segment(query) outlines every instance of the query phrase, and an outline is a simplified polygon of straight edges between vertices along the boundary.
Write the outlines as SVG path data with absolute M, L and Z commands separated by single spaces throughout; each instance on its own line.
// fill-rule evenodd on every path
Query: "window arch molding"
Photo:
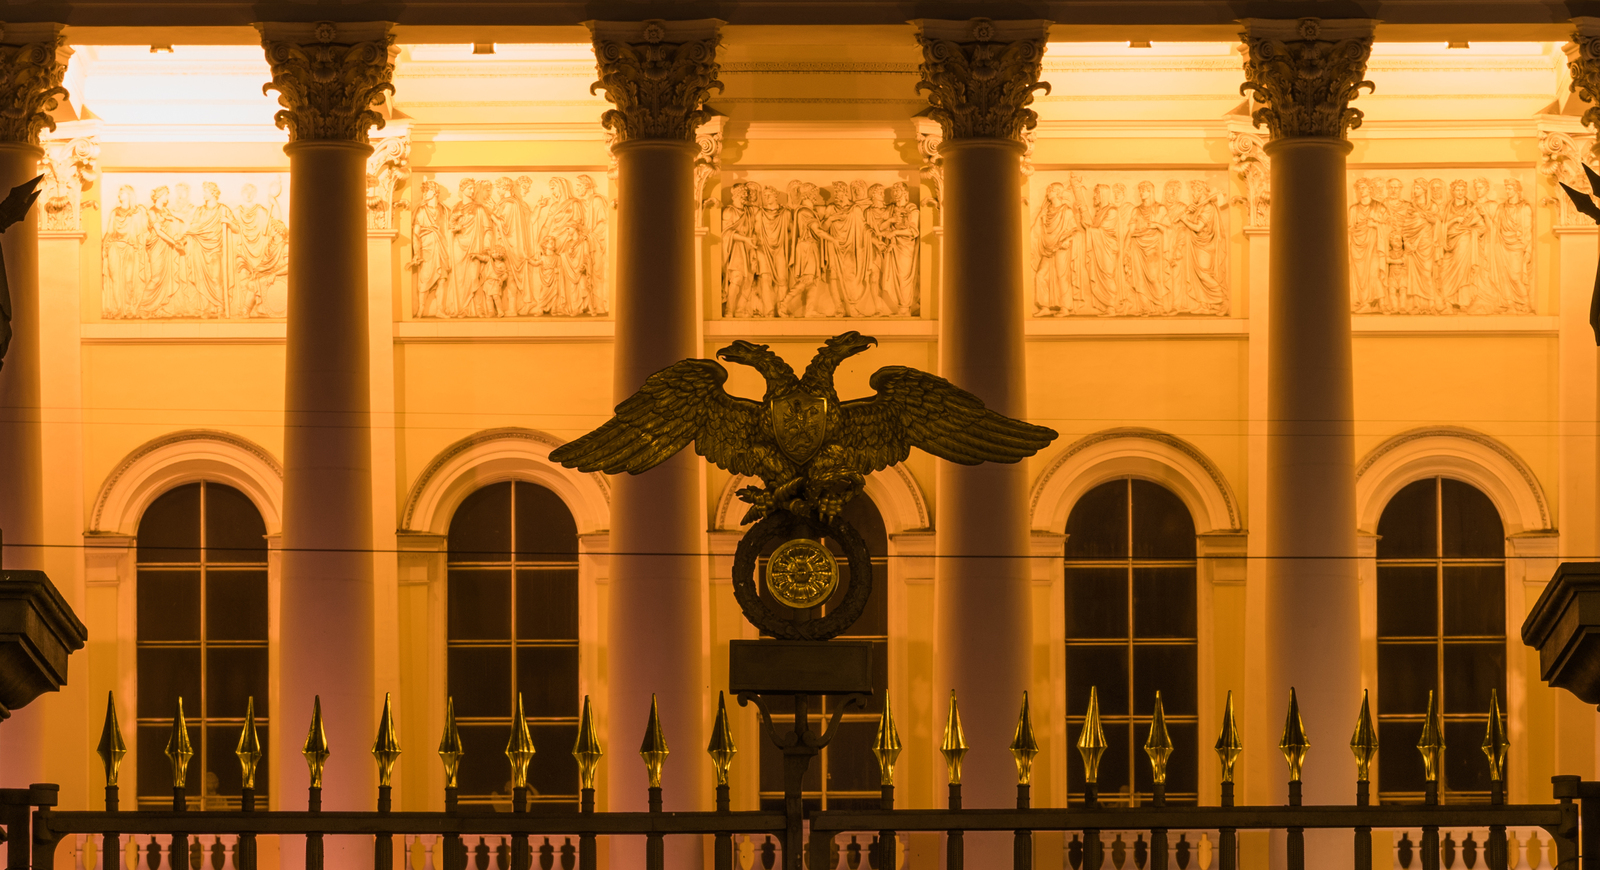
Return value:
M 187 430 L 154 438 L 129 453 L 106 478 L 99 491 L 90 514 L 89 533 L 134 536 L 146 508 L 164 492 L 184 484 L 205 481 L 226 484 L 244 493 L 261 513 L 269 536 L 280 534 L 282 525 L 283 471 L 281 463 L 268 450 L 239 435 L 215 430 Z
M 1357 466 L 1356 498 L 1359 530 L 1375 532 L 1383 509 L 1401 488 L 1419 479 L 1436 476 L 1450 477 L 1468 483 L 1487 495 L 1500 513 L 1508 537 L 1527 532 L 1548 532 L 1553 530 L 1547 499 L 1535 473 L 1511 448 L 1489 435 L 1462 427 L 1425 427 L 1396 434 L 1372 450 Z
M 1104 482 L 1123 477 L 1136 477 L 1161 485 L 1176 494 L 1189 510 L 1199 535 L 1236 531 L 1242 528 L 1237 501 L 1225 476 L 1201 450 L 1183 439 L 1154 429 L 1128 427 L 1104 430 L 1079 439 L 1056 457 L 1036 481 L 1030 500 L 1031 528 L 1043 532 L 1058 532 L 1064 528 L 1072 508 L 1085 493 Z
M 890 535 L 925 530 L 931 527 L 927 505 L 919 484 L 903 462 L 866 476 L 864 491 L 878 509 L 884 521 L 886 530 Z M 724 487 L 717 503 L 714 529 L 736 531 L 742 528 L 740 521 L 749 507 L 737 497 L 737 492 L 745 486 L 761 486 L 761 481 L 757 478 L 745 475 L 732 475 Z
M 533 482 L 556 493 L 572 513 L 580 535 L 609 530 L 609 486 L 602 474 L 587 474 L 566 468 L 548 459 L 551 451 L 566 442 L 546 433 L 514 426 L 483 431 L 459 440 L 440 452 L 419 476 L 405 504 L 400 526 L 405 531 L 445 535 L 457 508 L 469 495 L 486 485 L 511 480 Z

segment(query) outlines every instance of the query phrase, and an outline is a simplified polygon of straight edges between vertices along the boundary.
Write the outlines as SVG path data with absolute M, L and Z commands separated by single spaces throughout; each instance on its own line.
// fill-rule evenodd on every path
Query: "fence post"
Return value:
M 27 803 L 21 806 L 19 816 L 20 825 L 16 828 L 7 827 L 11 836 L 10 843 L 11 849 L 15 850 L 18 842 L 31 841 L 32 870 L 53 870 L 56 850 L 61 836 L 52 832 L 48 823 L 49 809 L 57 804 L 59 788 L 56 784 L 34 784 L 25 790 L 18 790 L 26 797 Z M 37 808 L 31 812 L 32 820 L 31 831 L 28 824 L 30 805 Z M 23 851 L 24 856 L 28 855 L 29 849 L 25 847 Z

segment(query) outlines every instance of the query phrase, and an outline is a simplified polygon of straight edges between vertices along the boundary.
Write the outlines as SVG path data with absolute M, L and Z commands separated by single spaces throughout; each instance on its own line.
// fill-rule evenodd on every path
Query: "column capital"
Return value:
M 1037 124 L 1037 114 L 1029 108 L 1036 91 L 1050 92 L 1050 84 L 1039 81 L 1047 36 L 1051 22 L 1042 20 L 1002 21 L 977 18 L 965 21 L 922 19 L 912 21 L 923 56 L 917 90 L 928 92 L 929 109 L 925 114 L 941 124 L 944 140 L 968 138 L 1017 139 L 1023 129 L 1031 129 Z
M 1247 48 L 1244 69 L 1245 82 L 1239 89 L 1263 105 L 1251 114 L 1256 126 L 1266 125 L 1273 139 L 1296 137 L 1344 138 L 1346 131 L 1361 126 L 1363 112 L 1348 106 L 1363 87 L 1372 90 L 1373 83 L 1363 79 L 1371 49 L 1376 20 L 1303 18 L 1294 20 L 1244 19 L 1241 39 Z
M 42 129 L 54 130 L 56 125 L 49 114 L 68 93 L 62 85 L 67 63 L 72 53 L 62 32 L 65 26 L 58 23 L 28 23 L 24 24 L 0 24 L 0 104 L 5 108 L 0 114 L 0 142 L 38 145 Z
M 1578 17 L 1570 20 L 1574 29 L 1570 43 L 1563 47 L 1568 60 L 1571 83 L 1568 90 L 1574 91 L 1587 105 L 1581 119 L 1582 125 L 1587 128 L 1600 130 L 1600 94 L 1600 17 Z M 1590 145 L 1591 154 L 1600 158 L 1600 138 Z
M 722 91 L 717 58 L 722 22 L 716 18 L 685 21 L 646 20 L 637 22 L 585 21 L 591 33 L 599 80 L 591 85 L 591 93 L 604 89 L 606 99 L 615 107 L 602 113 L 601 124 L 615 135 L 615 144 L 638 140 L 669 140 L 695 143 L 697 129 L 715 113 L 704 105 L 711 90 Z
M 290 141 L 331 140 L 367 144 L 370 129 L 384 127 L 384 118 L 372 107 L 382 105 L 387 95 L 393 92 L 394 57 L 398 52 L 389 22 L 327 23 L 257 23 L 273 79 L 262 91 L 275 90 L 282 108 L 274 117 L 277 127 L 289 130 Z

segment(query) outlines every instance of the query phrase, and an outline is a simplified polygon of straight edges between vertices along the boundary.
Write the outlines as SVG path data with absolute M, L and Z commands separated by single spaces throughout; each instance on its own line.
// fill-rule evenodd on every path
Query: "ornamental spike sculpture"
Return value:
M 1445 749 L 1441 715 L 1434 691 L 1430 690 L 1426 716 L 1422 733 L 1417 744 L 1417 748 L 1423 757 L 1425 769 L 1425 782 L 1436 782 L 1442 772 L 1443 757 Z
M 1234 770 L 1236 762 L 1242 753 L 1243 747 L 1237 726 L 1231 689 L 1229 691 L 1226 700 L 1222 728 L 1214 747 L 1221 763 L 1222 781 L 1226 783 L 1234 783 Z
M 663 764 L 670 752 L 661 726 L 655 694 L 653 692 L 651 707 L 645 735 L 639 753 L 646 765 L 650 788 L 660 788 Z
M 444 726 L 438 750 L 439 755 L 444 766 L 446 778 L 445 788 L 456 788 L 458 777 L 460 761 L 464 754 L 454 712 L 453 696 L 447 696 Z
M 536 752 L 523 710 L 523 700 L 520 691 L 516 699 L 515 713 L 511 731 L 505 751 L 512 769 L 512 788 L 526 788 L 529 765 Z
M 1481 747 L 1490 764 L 1491 781 L 1498 782 L 1503 780 L 1507 753 L 1510 743 L 1505 731 L 1498 704 L 1497 689 L 1492 689 L 1490 709 L 1485 737 Z
M 172 770 L 172 786 L 176 789 L 185 787 L 186 782 L 187 766 L 194 753 L 187 732 L 187 726 L 183 710 L 182 696 L 177 699 L 176 715 L 173 721 L 171 734 L 165 752 Z
M 258 734 L 253 699 L 250 695 L 247 699 L 247 708 L 245 720 L 235 752 L 241 766 L 242 788 L 255 789 L 254 782 L 260 760 L 263 754 Z
M 324 728 L 319 695 L 314 697 L 313 715 L 307 739 L 303 748 L 303 754 L 310 770 L 310 787 L 320 789 L 323 784 L 323 772 L 326 761 L 331 753 Z
M 1164 709 L 1159 689 L 1156 693 L 1150 731 L 1143 747 L 1151 763 L 1153 782 L 1158 785 L 1166 782 L 1168 760 L 1174 749 L 1164 718 Z
M 390 693 L 386 692 L 379 730 L 371 751 L 378 765 L 380 787 L 390 787 L 393 769 L 402 751 L 398 742 L 392 711 Z
M 1378 738 L 1370 712 L 1368 691 L 1363 689 L 1363 697 L 1355 730 L 1350 742 L 1350 748 L 1355 757 L 1358 769 L 1358 782 L 1369 782 L 1371 764 L 1379 749 Z
M 718 709 L 714 721 L 713 731 L 706 750 L 712 759 L 718 787 L 728 785 L 729 769 L 737 751 L 732 737 L 727 715 L 725 693 L 719 691 Z
M 579 730 L 572 752 L 579 766 L 581 789 L 593 789 L 599 763 L 604 753 L 598 739 L 589 696 L 585 694 Z
M 1024 690 L 1022 705 L 1014 737 L 1008 748 L 1013 756 L 1017 767 L 1017 780 L 1019 785 L 1030 785 L 1032 763 L 1041 750 L 1032 726 L 1028 692 Z
M 968 749 L 961 724 L 956 693 L 952 689 L 943 740 L 940 746 L 940 751 L 946 761 L 949 784 L 961 785 L 963 759 Z
M 1284 733 L 1279 746 L 1288 764 L 1291 782 L 1301 782 L 1302 767 L 1310 746 L 1300 713 L 1295 689 L 1291 686 L 1291 691 Z
M 1097 687 L 1092 686 L 1086 715 L 1077 743 L 1077 747 L 1083 762 L 1086 783 L 1097 783 L 1098 765 L 1108 746 L 1101 724 L 1097 692 Z
M 892 786 L 894 782 L 894 772 L 897 759 L 903 749 L 893 718 L 889 696 L 886 692 L 872 751 L 879 765 L 881 786 Z
M 115 705 L 113 692 L 108 692 L 107 709 L 102 732 L 96 751 L 103 763 L 107 786 L 117 786 L 121 762 L 128 751 L 120 731 L 120 726 Z

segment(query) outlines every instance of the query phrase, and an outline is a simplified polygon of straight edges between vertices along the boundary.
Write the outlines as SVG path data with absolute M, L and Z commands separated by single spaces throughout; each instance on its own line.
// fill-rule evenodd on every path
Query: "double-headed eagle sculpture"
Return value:
M 743 521 L 748 524 L 778 509 L 830 522 L 863 487 L 866 475 L 907 459 L 913 446 L 963 466 L 991 462 L 1015 463 L 1038 452 L 1058 436 L 1054 430 L 991 412 L 978 397 L 933 374 L 902 366 L 881 367 L 869 379 L 875 396 L 840 401 L 832 379 L 840 363 L 878 343 L 852 330 L 827 340 L 801 375 L 766 345 L 737 340 L 717 352 L 717 358 L 756 368 L 767 381 L 762 401 L 733 396 L 723 389 L 729 371 L 712 359 L 685 359 L 650 376 L 639 391 L 616 407 L 616 416 L 596 430 L 550 453 L 553 461 L 587 472 L 640 473 L 656 467 L 693 442 L 697 453 L 731 473 L 758 477 L 765 485 L 742 488 L 737 495 L 751 506 Z
M 38 187 L 43 177 L 42 175 L 14 188 L 0 204 L 0 233 L 23 219 L 39 195 Z M 13 334 L 11 325 L 13 313 L 3 256 L 0 253 L 0 366 L 2 366 Z

